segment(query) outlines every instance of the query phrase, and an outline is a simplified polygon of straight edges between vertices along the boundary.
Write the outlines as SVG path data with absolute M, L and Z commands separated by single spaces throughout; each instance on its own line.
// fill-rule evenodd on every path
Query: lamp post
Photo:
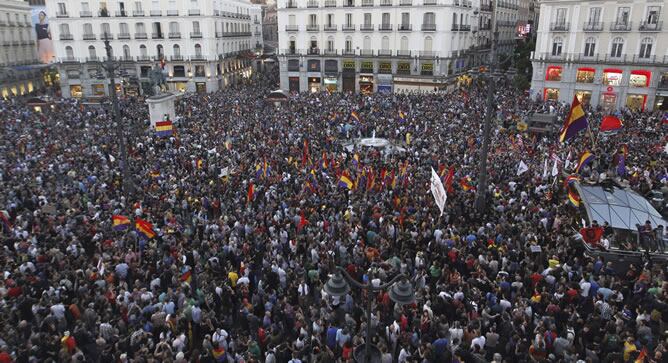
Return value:
M 366 312 L 365 310 L 367 320 L 365 341 L 364 345 L 355 350 L 353 355 L 356 362 L 361 363 L 372 363 L 381 362 L 381 352 L 377 346 L 371 344 L 372 334 L 371 329 L 372 293 L 382 291 L 390 287 L 389 294 L 390 299 L 396 303 L 402 305 L 410 304 L 415 301 L 414 288 L 409 284 L 407 275 L 401 274 L 397 275 L 390 281 L 377 287 L 374 286 L 370 283 L 364 284 L 360 283 L 350 276 L 345 269 L 336 265 L 336 271 L 327 282 L 324 287 L 324 291 L 331 296 L 344 297 L 350 290 L 350 284 L 366 292 L 367 297 Z
M 109 94 L 111 98 L 112 108 L 112 115 L 116 126 L 117 136 L 120 152 L 120 165 L 122 181 L 122 190 L 127 199 L 133 192 L 133 185 L 130 180 L 128 174 L 128 170 L 126 141 L 124 128 L 121 122 L 118 100 L 115 84 L 115 71 L 119 69 L 119 66 L 115 64 L 112 58 L 112 49 L 110 45 L 108 34 L 105 32 L 103 37 L 107 58 L 105 62 L 103 62 L 102 66 L 106 72 L 109 78 Z

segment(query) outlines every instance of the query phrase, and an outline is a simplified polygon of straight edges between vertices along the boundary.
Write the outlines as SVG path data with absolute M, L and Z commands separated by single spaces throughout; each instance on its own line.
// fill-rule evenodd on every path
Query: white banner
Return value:
M 518 176 L 522 175 L 524 173 L 529 169 L 527 165 L 521 160 L 518 166 L 517 175 Z
M 444 210 L 445 204 L 447 199 L 447 195 L 442 182 L 438 174 L 431 167 L 431 179 L 430 188 L 433 195 L 442 215 Z

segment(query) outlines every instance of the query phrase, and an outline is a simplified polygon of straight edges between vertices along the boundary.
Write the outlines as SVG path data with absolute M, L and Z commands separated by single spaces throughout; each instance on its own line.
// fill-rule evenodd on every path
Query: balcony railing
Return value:
M 374 29 L 374 25 L 372 24 L 362 24 L 360 27 L 360 31 L 373 31 Z
M 137 61 L 152 61 L 152 57 L 147 55 L 141 55 L 137 57 Z
M 452 24 L 451 31 L 459 31 L 459 25 L 457 24 Z
M 356 55 L 356 53 L 355 49 L 343 49 L 342 51 L 342 55 L 352 56 Z
M 160 10 L 150 10 L 150 16 L 162 16 L 162 11 Z M 169 14 L 169 11 L 168 12 Z
M 436 29 L 436 24 L 422 24 L 422 28 L 421 26 L 422 31 L 435 31 Z
M 380 0 L 380 6 L 392 6 L 393 4 L 392 0 Z
M 347 32 L 351 31 L 355 31 L 356 28 L 355 25 L 351 24 L 344 24 L 342 27 L 342 31 Z
M 188 11 L 188 15 L 191 16 L 199 16 L 201 13 L 199 9 L 189 9 Z
M 355 1 L 353 0 L 344 0 L 343 5 L 343 7 L 355 7 Z
M 378 56 L 392 56 L 392 52 L 391 50 L 387 50 L 381 49 L 382 50 L 378 50 Z
M 654 22 L 650 22 L 644 21 L 642 22 L 641 22 L 639 27 L 639 31 L 645 31 L 652 32 L 661 31 L 662 29 L 662 21 Z
M 566 22 L 558 22 L 554 23 L 551 23 L 550 26 L 550 30 L 553 31 L 568 31 L 570 23 Z
M 116 17 L 127 17 L 128 12 L 124 10 L 118 10 L 120 11 L 116 11 L 115 14 Z
M 393 29 L 393 28 L 392 24 L 382 24 L 380 25 L 379 26 L 379 31 L 392 31 Z
M 297 2 L 295 1 L 288 1 L 286 5 L 286 8 L 297 8 Z
M 319 31 L 319 27 L 320 28 L 318 24 L 309 24 L 306 26 L 306 30 L 311 32 L 315 31 Z
M 292 48 L 288 48 L 290 49 L 285 49 L 281 50 L 281 54 L 288 55 L 301 55 L 301 52 L 296 49 Z
M 152 32 L 152 39 L 162 39 L 164 38 L 164 34 L 162 33 L 158 33 L 154 32 L 153 34 Z
M 324 31 L 337 31 L 338 27 L 337 25 L 329 24 L 324 26 Z
M 169 39 L 180 39 L 181 37 L 181 33 L 179 32 L 169 32 L 168 35 Z
M 338 54 L 337 50 L 333 49 L 325 49 L 323 52 L 324 55 L 336 55 Z
M 57 18 L 65 18 L 69 17 L 68 13 L 66 12 L 57 12 L 56 15 Z M 11 23 L 10 24 L 11 26 Z
M 79 61 L 79 59 L 75 57 L 71 56 L 72 57 L 65 57 L 60 59 L 61 62 L 66 63 L 78 63 Z
M 491 12 L 492 8 L 491 4 L 483 4 L 480 6 L 480 10 L 483 11 L 487 12 Z
M 222 38 L 223 36 L 223 32 L 217 31 L 219 32 L 215 32 L 215 37 L 218 38 Z
M 89 62 L 96 62 L 100 61 L 100 58 L 96 56 L 88 56 L 90 57 L 86 57 L 86 61 Z
M 360 51 L 360 55 L 363 56 L 372 56 L 374 55 L 374 51 L 373 50 L 363 49 L 361 50 Z
M 399 5 L 402 6 L 412 6 L 412 0 L 400 0 Z
M 143 10 L 134 10 L 133 12 L 133 16 L 138 17 L 143 17 L 145 14 Z
M 286 31 L 290 32 L 294 32 L 299 31 L 299 26 L 297 25 L 286 25 L 285 27 Z
M 470 31 L 471 29 L 471 25 L 465 24 L 467 25 L 460 25 L 460 26 L 459 30 L 462 31 Z
M 585 24 L 584 22 L 583 29 L 585 31 L 602 31 L 603 29 L 604 23 L 602 22 L 586 22 Z
M 177 10 L 167 10 L 166 13 L 167 16 L 179 16 L 179 11 Z
M 307 4 L 307 8 L 318 8 L 319 6 L 319 1 L 317 0 L 308 0 Z
M 433 58 L 437 56 L 438 54 L 437 52 L 431 51 L 419 51 L 419 56 L 423 58 Z
M 126 40 L 131 39 L 130 33 L 119 33 L 117 39 L 122 40 Z
M 193 61 L 205 61 L 207 60 L 205 56 L 201 54 L 199 54 L 191 56 L 190 60 Z
M 62 40 L 73 40 L 73 35 L 71 34 L 60 34 L 60 35 L 59 39 Z
M 80 11 L 80 17 L 92 17 L 92 12 L 90 11 Z
M 202 38 L 203 36 L 202 32 L 192 32 L 191 31 L 190 36 L 191 39 Z
M 143 32 L 144 33 L 135 33 L 135 34 L 134 38 L 137 39 L 147 39 L 147 33 Z
M 399 24 L 398 27 L 397 31 L 412 31 L 412 25 L 410 24 Z
M 361 6 L 366 7 L 370 7 L 374 6 L 374 1 L 372 0 L 362 0 Z
M 437 0 L 423 0 L 423 5 L 437 5 Z
M 615 22 L 610 24 L 610 31 L 630 31 L 632 27 L 632 22 L 626 22 L 628 23 L 620 22 Z
M 336 7 L 337 3 L 337 1 L 335 0 L 325 0 L 324 6 L 327 7 Z
M 308 48 L 307 50 L 307 54 L 310 55 L 319 55 L 320 53 L 320 49 L 318 48 Z
M 83 36 L 83 40 L 96 40 L 96 35 L 94 34 L 84 34 Z

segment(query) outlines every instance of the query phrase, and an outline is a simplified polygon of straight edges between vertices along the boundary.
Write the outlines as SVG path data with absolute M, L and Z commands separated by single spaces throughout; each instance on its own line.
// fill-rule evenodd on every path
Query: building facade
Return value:
M 290 91 L 317 91 L 326 89 L 332 91 L 383 92 L 418 90 L 427 91 L 445 87 L 454 75 L 467 69 L 474 59 L 473 51 L 475 47 L 472 25 L 478 24 L 471 0 L 278 0 L 278 33 L 281 88 Z
M 543 98 L 571 102 L 575 95 L 583 102 L 611 110 L 623 107 L 641 110 L 668 109 L 668 34 L 663 27 L 667 0 L 657 1 L 638 0 L 631 3 L 624 1 L 594 1 L 582 2 L 570 0 L 543 0 L 541 4 L 535 52 L 532 56 L 533 67 L 532 94 Z
M 31 18 L 31 9 L 28 3 L 24 1 L 6 0 L 0 0 L 0 94 L 3 98 L 30 93 L 42 87 L 41 72 L 37 55 L 36 39 Z
M 112 50 L 112 56 L 120 68 L 116 90 L 125 94 L 151 94 L 149 78 L 151 68 L 160 67 L 166 76 L 169 90 L 183 92 L 212 92 L 251 74 L 255 51 L 262 48 L 261 7 L 242 0 L 147 0 L 127 1 L 113 0 L 103 1 L 93 0 L 87 1 L 55 0 L 47 2 L 47 12 L 50 19 L 57 64 L 61 80 L 62 95 L 66 97 L 106 96 L 108 88 L 108 79 L 99 62 L 107 60 L 104 39 L 108 37 Z

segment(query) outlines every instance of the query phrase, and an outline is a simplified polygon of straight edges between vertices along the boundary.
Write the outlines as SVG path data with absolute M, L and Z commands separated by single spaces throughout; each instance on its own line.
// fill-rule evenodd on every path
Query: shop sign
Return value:
M 361 64 L 361 72 L 373 72 L 373 61 L 362 61 Z
M 392 71 L 392 63 L 390 62 L 380 62 L 379 65 L 379 73 L 391 73 Z
M 433 72 L 433 64 L 431 63 L 423 63 L 421 66 L 421 70 L 424 72 Z
M 343 69 L 346 70 L 350 70 L 355 71 L 355 61 L 345 60 L 343 62 Z
M 398 73 L 409 74 L 410 74 L 410 70 L 411 66 L 410 67 L 410 62 L 399 62 L 397 65 L 397 69 Z

